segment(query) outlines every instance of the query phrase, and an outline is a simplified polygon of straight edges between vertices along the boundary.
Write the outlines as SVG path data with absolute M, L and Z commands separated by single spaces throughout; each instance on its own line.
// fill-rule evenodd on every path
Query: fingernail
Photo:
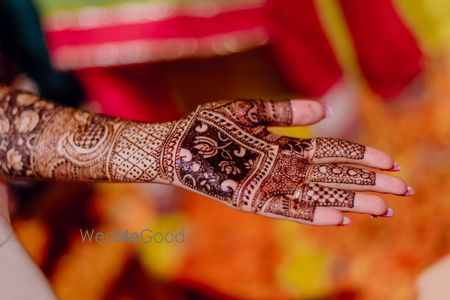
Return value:
M 415 192 L 413 188 L 409 186 L 408 187 L 406 193 L 403 195 L 407 196 L 411 196 L 415 194 Z
M 395 163 L 394 163 L 392 167 L 389 169 L 387 170 L 389 171 L 393 171 L 395 172 L 400 171 L 400 167 L 399 164 Z
M 351 222 L 350 218 L 349 218 L 345 216 L 344 215 L 342 222 L 338 225 L 341 226 L 346 226 L 351 224 Z
M 324 106 L 325 112 L 325 119 L 330 118 L 333 114 L 333 110 L 331 106 L 327 104 L 323 103 L 321 104 Z
M 386 212 L 382 215 L 379 216 L 384 217 L 392 217 L 394 216 L 394 212 L 393 209 L 389 208 L 388 208 Z

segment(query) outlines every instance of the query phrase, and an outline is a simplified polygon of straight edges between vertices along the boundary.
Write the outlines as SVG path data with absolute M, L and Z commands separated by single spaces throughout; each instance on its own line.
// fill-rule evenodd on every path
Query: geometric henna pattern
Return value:
M 318 184 L 307 184 L 304 185 L 300 199 L 308 203 L 314 203 L 315 206 L 319 206 L 346 207 L 353 208 L 353 202 L 355 193 L 350 191 L 346 191 L 341 189 L 336 189 L 328 187 L 323 186 Z
M 375 185 L 376 174 L 372 171 L 336 164 L 312 164 L 310 158 L 335 158 L 364 159 L 365 146 L 354 143 L 330 138 L 298 139 L 283 137 L 269 132 L 265 125 L 287 125 L 292 123 L 292 109 L 289 101 L 241 100 L 211 103 L 201 106 L 189 116 L 176 122 L 149 124 L 118 119 L 58 106 L 31 94 L 0 87 L 0 173 L 7 176 L 53 178 L 84 180 L 173 183 L 186 187 L 220 200 L 227 204 L 242 210 L 255 212 L 274 217 L 283 217 L 312 221 L 315 208 L 321 206 L 353 208 L 354 192 L 325 187 L 319 183 L 339 183 L 363 185 Z
M 341 207 L 352 208 L 354 200 L 355 193 L 339 189 L 336 189 L 322 186 L 318 184 L 305 184 L 300 189 L 300 195 L 296 196 L 279 195 L 271 198 L 266 206 L 264 212 L 278 215 L 282 215 L 286 217 L 301 219 L 309 221 L 313 221 L 313 215 L 315 207 Z
M 312 158 L 333 158 L 342 157 L 352 159 L 363 159 L 365 151 L 365 146 L 357 143 L 353 143 L 345 140 L 340 140 L 332 138 L 316 138 L 316 150 Z
M 271 135 L 259 124 L 290 124 L 292 120 L 289 102 L 268 102 L 239 100 L 200 106 L 195 113 L 187 118 L 191 121 L 185 124 L 176 150 L 174 167 L 177 179 L 182 185 L 221 200 L 228 204 L 242 209 L 273 216 L 281 216 L 312 221 L 314 211 L 316 206 L 353 207 L 354 193 L 347 191 L 306 183 L 310 178 L 312 182 L 333 182 L 371 185 L 375 183 L 375 172 L 331 164 L 323 168 L 314 168 L 309 161 L 309 156 L 314 153 L 316 157 L 346 157 L 356 159 L 363 159 L 365 148 L 358 144 L 331 139 L 295 139 Z M 332 149 L 329 145 L 341 145 L 343 149 Z M 317 149 L 318 143 L 326 149 Z M 250 134 L 246 136 L 242 132 Z M 283 116 L 286 111 L 290 112 Z
M 115 181 L 132 181 L 145 182 L 154 181 L 156 177 L 161 177 L 161 172 L 158 164 L 164 142 L 166 138 L 173 126 L 173 123 L 168 123 L 153 125 L 142 123 L 136 124 L 129 124 L 129 126 L 123 126 L 117 134 L 117 137 L 113 145 L 108 168 L 109 177 Z
M 368 170 L 359 168 L 336 164 L 314 164 L 310 166 L 308 172 L 308 177 L 312 182 L 333 183 L 355 184 L 358 185 L 375 185 L 375 172 Z
M 313 216 L 315 209 L 316 205 L 304 201 L 300 201 L 291 197 L 284 195 L 280 195 L 271 198 L 265 208 L 263 213 L 271 214 L 277 216 L 282 216 L 295 219 L 300 219 L 308 221 L 313 221 Z

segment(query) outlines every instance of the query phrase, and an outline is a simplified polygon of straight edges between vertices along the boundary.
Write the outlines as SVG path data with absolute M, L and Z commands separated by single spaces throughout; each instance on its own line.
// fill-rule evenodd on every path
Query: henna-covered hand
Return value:
M 324 107 L 319 102 L 296 100 L 276 102 L 271 101 L 241 100 L 213 103 L 201 106 L 188 117 L 175 122 L 152 124 L 128 121 L 59 106 L 29 93 L 20 92 L 0 86 L 0 174 L 11 177 L 17 177 L 120 182 L 153 182 L 173 184 L 194 190 L 241 210 L 278 218 L 283 218 L 308 224 L 323 225 L 346 223 L 340 211 L 349 211 L 381 215 L 390 215 L 385 203 L 380 197 L 356 192 L 365 190 L 402 195 L 410 193 L 404 181 L 399 178 L 370 170 L 360 166 L 391 170 L 394 164 L 390 156 L 380 151 L 351 142 L 331 138 L 301 139 L 288 138 L 271 133 L 266 128 L 270 125 L 304 125 L 320 121 L 325 115 Z
M 277 135 L 268 131 L 266 126 L 289 125 L 304 125 L 319 121 L 325 116 L 325 108 L 319 102 L 302 100 L 279 101 L 236 100 L 209 104 L 201 106 L 187 118 L 178 122 L 164 149 L 165 159 L 163 171 L 165 176 L 177 184 L 207 195 L 240 210 L 257 213 L 269 217 L 282 218 L 309 224 L 339 224 L 348 222 L 339 211 L 349 211 L 390 216 L 392 212 L 380 197 L 361 193 L 356 191 L 373 191 L 403 195 L 407 193 L 408 188 L 404 181 L 396 177 L 373 171 L 362 166 L 383 169 L 391 169 L 395 166 L 390 156 L 380 151 L 352 142 L 331 138 L 297 139 Z

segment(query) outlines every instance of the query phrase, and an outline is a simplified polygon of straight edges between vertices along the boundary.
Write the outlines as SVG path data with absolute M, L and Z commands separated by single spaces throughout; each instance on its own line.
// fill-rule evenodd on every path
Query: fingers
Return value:
M 361 193 L 357 193 L 336 188 L 332 188 L 318 184 L 307 184 L 302 189 L 302 193 L 301 200 L 309 203 L 314 206 L 323 207 L 332 207 L 337 209 L 337 210 L 350 212 L 365 213 L 373 215 L 381 215 L 386 214 L 388 208 L 385 201 L 381 198 L 379 196 Z
M 331 109 L 327 106 L 317 101 L 309 100 L 301 100 L 293 99 L 295 100 L 271 101 L 258 101 L 258 110 L 257 115 L 258 123 L 262 125 L 270 125 L 274 126 L 281 125 L 308 125 L 318 122 L 331 114 Z
M 317 207 L 314 202 L 315 201 L 306 192 L 302 192 L 299 199 L 294 196 L 278 195 L 267 200 L 263 206 L 256 212 L 259 214 L 274 218 L 290 220 L 304 224 L 315 225 L 338 225 L 345 221 L 342 214 L 337 210 L 325 207 Z M 304 191 L 308 191 L 308 187 L 301 187 Z
M 308 224 L 323 226 L 338 225 L 349 225 L 351 220 L 347 217 L 346 217 L 340 212 L 335 209 L 324 207 L 316 207 L 314 214 L 313 222 Z
M 290 215 L 285 215 L 273 213 L 264 212 L 259 214 L 269 217 L 277 219 L 282 219 L 292 221 L 303 224 L 312 225 L 323 226 L 350 225 L 350 218 L 346 217 L 339 211 L 335 209 L 326 207 L 315 207 L 313 213 L 312 218 L 309 220 L 304 219 Z
M 358 164 L 376 168 L 388 170 L 390 169 L 395 171 L 394 166 L 395 163 L 390 155 L 374 148 L 365 146 L 354 142 L 332 138 L 318 138 L 310 140 L 313 147 L 311 152 L 310 150 L 310 161 L 317 163 L 321 163 L 336 162 Z
M 376 216 L 382 216 L 387 214 L 388 212 L 392 214 L 392 210 L 389 209 L 385 201 L 379 196 L 361 193 L 355 193 L 353 207 L 338 207 L 335 209 L 342 211 L 358 213 L 368 214 Z
M 317 101 L 311 100 L 302 100 L 294 99 L 290 101 L 292 112 L 292 121 L 291 125 L 308 125 L 316 123 L 327 117 L 329 117 L 332 113 L 331 108 L 328 106 Z
M 388 193 L 398 195 L 412 195 L 413 191 L 409 188 L 404 180 L 398 177 L 357 167 L 341 165 L 339 164 L 313 164 L 308 167 L 307 174 L 307 180 L 310 182 L 319 183 L 324 186 L 341 189 L 360 191 L 373 191 L 383 193 Z

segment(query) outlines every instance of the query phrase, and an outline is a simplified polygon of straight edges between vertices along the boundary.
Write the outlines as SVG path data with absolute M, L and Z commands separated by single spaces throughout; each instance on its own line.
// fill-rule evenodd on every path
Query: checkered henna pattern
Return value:
M 364 158 L 365 147 L 351 142 L 325 138 L 311 139 L 295 139 L 277 135 L 266 130 L 268 125 L 288 125 L 292 123 L 292 109 L 289 101 L 236 100 L 211 103 L 200 106 L 187 117 L 177 121 L 155 124 L 128 121 L 60 106 L 31 94 L 0 86 L 0 173 L 6 176 L 18 177 L 121 182 L 156 182 L 176 185 L 196 191 L 235 208 L 268 216 L 296 220 L 313 221 L 315 207 L 353 207 L 354 192 L 326 187 L 322 183 L 338 183 L 364 185 L 375 185 L 375 173 L 368 170 L 336 164 L 313 164 L 311 158 L 335 158 L 342 157 L 359 160 Z

